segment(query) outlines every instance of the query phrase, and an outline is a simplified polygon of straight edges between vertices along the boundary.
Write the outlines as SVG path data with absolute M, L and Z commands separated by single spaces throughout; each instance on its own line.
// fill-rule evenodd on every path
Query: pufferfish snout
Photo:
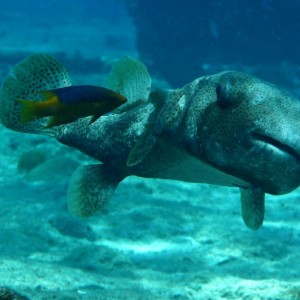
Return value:
M 209 162 L 225 172 L 233 174 L 270 194 L 279 194 L 288 193 L 300 185 L 300 142 L 299 138 L 300 124 L 297 119 L 300 114 L 299 101 L 289 93 L 279 89 L 273 85 L 262 81 L 249 75 L 238 72 L 230 71 L 220 74 L 216 80 L 216 99 L 215 103 L 207 101 L 206 113 L 202 115 L 198 127 L 198 134 L 204 155 Z

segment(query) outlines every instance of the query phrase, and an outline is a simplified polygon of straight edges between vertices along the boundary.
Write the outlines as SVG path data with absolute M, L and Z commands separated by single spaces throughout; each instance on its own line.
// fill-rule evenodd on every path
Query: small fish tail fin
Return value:
M 46 90 L 42 90 L 41 92 L 40 90 L 40 94 L 44 97 L 44 100 L 49 100 L 53 98 L 53 97 L 57 97 L 52 91 Z
M 46 54 L 35 54 L 25 59 L 13 67 L 11 71 L 6 77 L 3 82 L 0 91 L 0 122 L 6 127 L 16 131 L 32 133 L 39 133 L 53 135 L 55 130 L 47 128 L 48 118 L 36 118 L 34 111 L 34 104 L 45 100 L 45 96 L 40 91 L 51 90 L 71 85 L 71 80 L 66 70 L 61 63 L 51 56 Z M 32 99 L 30 100 L 22 100 L 24 99 Z
M 38 102 L 33 101 L 29 100 L 22 99 L 18 101 L 20 102 L 22 107 L 20 111 L 20 124 L 23 125 L 24 125 L 36 119 L 37 117 L 36 111 Z
M 109 167 L 104 164 L 99 164 L 97 165 L 87 165 L 79 167 L 73 174 L 71 178 L 68 190 L 68 209 L 71 214 L 76 217 L 87 217 L 91 216 L 102 209 L 109 201 L 113 195 L 119 183 L 123 178 L 110 170 Z
M 122 95 L 127 98 L 129 104 L 142 99 L 147 101 L 150 93 L 151 85 L 151 78 L 145 65 L 138 61 L 129 57 L 125 57 L 118 61 L 113 67 L 111 72 L 106 79 L 104 86 Z

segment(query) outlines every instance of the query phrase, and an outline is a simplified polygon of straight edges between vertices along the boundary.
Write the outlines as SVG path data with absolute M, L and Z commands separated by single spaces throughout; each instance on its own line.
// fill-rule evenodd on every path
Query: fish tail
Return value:
M 20 102 L 22 107 L 20 113 L 20 124 L 23 125 L 24 125 L 38 118 L 37 112 L 38 102 L 37 102 L 30 100 L 29 100 L 22 99 L 18 101 Z
M 49 118 L 45 117 L 39 117 L 40 110 L 38 105 L 45 100 L 46 94 L 40 93 L 41 90 L 45 91 L 70 86 L 71 82 L 70 78 L 66 70 L 62 64 L 50 55 L 44 54 L 36 54 L 27 58 L 14 66 L 9 74 L 4 78 L 0 92 L 0 123 L 8 128 L 17 131 L 31 133 L 38 133 L 52 135 L 56 134 L 55 128 L 46 128 Z M 32 99 L 30 100 L 22 100 L 24 99 Z

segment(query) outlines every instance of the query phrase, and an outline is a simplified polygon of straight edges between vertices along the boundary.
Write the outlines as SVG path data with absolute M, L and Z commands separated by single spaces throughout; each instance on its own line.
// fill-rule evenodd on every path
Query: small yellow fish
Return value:
M 30 100 L 23 99 L 19 100 L 22 105 L 20 119 L 21 124 L 25 124 L 36 119 L 47 117 L 51 117 L 46 127 L 49 128 L 59 125 L 73 122 L 82 117 L 92 116 L 91 123 L 95 122 L 100 116 L 113 110 L 123 104 L 127 102 L 127 98 L 109 89 L 101 87 L 89 85 L 84 85 L 82 86 L 71 86 L 40 92 L 45 96 L 44 100 L 39 102 Z

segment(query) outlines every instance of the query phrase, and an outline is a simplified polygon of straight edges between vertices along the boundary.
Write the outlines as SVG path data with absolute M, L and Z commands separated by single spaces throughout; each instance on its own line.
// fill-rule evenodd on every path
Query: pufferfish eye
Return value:
M 220 82 L 216 87 L 216 94 L 217 98 L 216 102 L 219 106 L 220 108 L 225 109 L 230 108 L 234 106 L 239 102 L 235 95 L 232 92 L 232 88 L 231 83 L 227 82 L 227 83 L 220 84 Z

